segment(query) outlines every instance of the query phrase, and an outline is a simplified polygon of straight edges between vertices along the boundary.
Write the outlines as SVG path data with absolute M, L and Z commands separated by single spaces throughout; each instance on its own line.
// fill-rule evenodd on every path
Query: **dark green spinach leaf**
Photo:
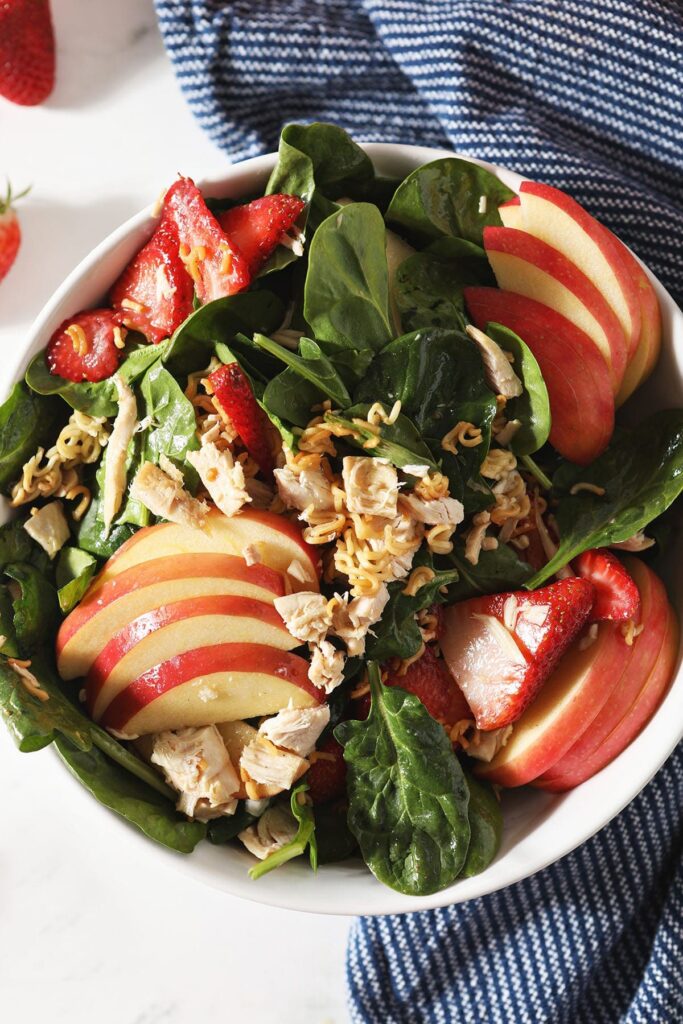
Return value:
M 425 241 L 443 236 L 462 238 L 481 245 L 484 226 L 502 224 L 497 209 L 502 203 L 514 197 L 514 193 L 490 172 L 466 160 L 448 157 L 426 164 L 412 172 L 398 188 L 389 206 L 386 217 L 389 222 L 399 224 L 420 240 Z
M 244 801 L 240 801 L 234 814 L 229 816 L 222 816 L 209 822 L 207 828 L 207 839 L 214 845 L 222 845 L 236 838 L 239 833 L 259 819 L 248 812 Z
M 393 292 L 404 332 L 411 332 L 423 328 L 436 327 L 464 329 L 467 320 L 463 294 L 464 286 L 491 283 L 491 273 L 484 251 L 464 239 L 443 238 L 423 251 L 410 256 L 401 263 L 394 276 Z
M 4 567 L 4 573 L 19 585 L 20 595 L 13 600 L 15 634 L 23 656 L 29 656 L 41 646 L 48 644 L 52 641 L 59 617 L 57 596 L 54 588 L 36 567 L 28 563 L 10 563 Z
M 508 421 L 518 419 L 522 424 L 513 437 L 509 447 L 515 454 L 520 456 L 533 454 L 547 442 L 551 426 L 551 415 L 548 392 L 539 366 L 532 352 L 519 336 L 504 326 L 490 322 L 486 327 L 486 334 L 504 350 L 511 353 L 514 357 L 513 369 L 522 382 L 524 390 L 521 396 L 508 400 L 505 410 L 505 415 Z
M 8 586 L 3 584 L 0 587 L 0 634 L 3 638 L 2 651 L 3 656 L 16 658 L 20 656 L 20 650 L 14 624 L 14 607 L 11 594 Z
M 491 785 L 476 779 L 468 772 L 464 772 L 470 795 L 468 809 L 471 837 L 466 860 L 459 877 L 471 877 L 482 872 L 493 860 L 500 847 L 503 831 L 503 818 L 499 802 Z
M 65 419 L 64 408 L 58 400 L 38 396 L 29 390 L 25 382 L 18 382 L 14 386 L 9 396 L 0 408 L 0 490 L 5 491 L 20 476 L 23 465 L 33 455 L 39 447 L 51 444 L 61 421 Z
M 316 342 L 304 337 L 300 339 L 297 353 L 262 335 L 256 334 L 254 338 L 255 344 L 283 362 L 301 378 L 313 385 L 323 397 L 330 398 L 335 405 L 345 407 L 350 403 L 350 396 L 342 379 L 332 363 Z
M 58 734 L 66 735 L 79 749 L 88 750 L 92 747 L 91 724 L 82 713 L 69 702 L 60 689 L 44 656 L 38 655 L 32 658 L 31 669 L 41 687 L 48 695 L 48 699 L 43 701 L 29 693 L 18 676 L 4 658 L 0 658 L 0 712 L 17 747 L 23 752 L 34 752 L 52 743 Z
M 56 583 L 58 590 L 58 599 L 61 611 L 65 614 L 72 610 L 84 595 L 97 568 L 97 562 L 93 555 L 76 547 L 63 547 L 60 553 L 56 570 Z
M 395 467 L 402 468 L 407 465 L 427 465 L 435 471 L 439 468 L 429 448 L 422 439 L 420 433 L 410 419 L 401 413 L 393 424 L 380 424 L 379 443 L 370 448 L 362 448 L 366 442 L 373 441 L 377 435 L 367 427 L 353 421 L 356 419 L 364 421 L 370 408 L 370 404 L 364 403 L 353 406 L 340 415 L 329 412 L 325 414 L 325 422 L 334 423 L 355 433 L 344 438 L 346 442 L 363 450 L 365 455 L 388 459 Z
M 318 853 L 318 864 L 336 863 L 345 860 L 352 856 L 358 849 L 357 841 L 348 826 L 347 815 L 347 801 L 343 799 L 335 802 L 318 805 L 314 808 L 315 824 L 315 831 Z
M 533 570 L 527 563 L 521 560 L 512 546 L 500 543 L 496 549 L 488 551 L 481 550 L 477 565 L 472 565 L 465 557 L 463 538 L 456 535 L 453 552 L 447 557 L 458 570 L 459 580 L 449 588 L 450 601 L 461 600 L 483 594 L 491 594 L 514 589 L 527 585 Z
M 335 736 L 344 747 L 349 803 L 349 827 L 358 840 L 365 863 L 379 880 L 397 891 L 410 895 L 426 895 L 443 889 L 456 879 L 464 866 L 470 839 L 468 812 L 469 792 L 462 769 L 442 726 L 432 718 L 418 698 L 397 687 L 382 686 L 378 663 L 370 662 L 368 668 L 372 697 L 371 713 L 365 722 L 347 721 L 336 727 Z
M 289 124 L 282 131 L 278 162 L 272 173 L 265 194 L 280 192 L 297 195 L 310 201 L 310 173 L 317 189 L 330 199 L 337 199 L 352 191 L 359 185 L 366 186 L 374 177 L 374 169 L 371 160 L 344 130 L 334 125 L 322 123 L 313 123 L 309 125 Z M 301 159 L 302 153 L 310 163 L 310 172 Z

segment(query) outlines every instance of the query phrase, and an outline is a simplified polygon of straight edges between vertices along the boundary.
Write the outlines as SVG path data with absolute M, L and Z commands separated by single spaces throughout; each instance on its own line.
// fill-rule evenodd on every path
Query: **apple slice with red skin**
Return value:
M 313 686 L 308 677 L 309 661 L 292 653 L 255 643 L 230 643 L 195 648 L 174 656 L 154 666 L 132 681 L 107 706 L 100 721 L 101 726 L 129 736 L 185 727 L 206 725 L 273 714 L 292 703 L 295 708 L 316 707 L 325 701 L 325 692 Z M 211 691 L 216 694 L 208 700 L 201 697 Z
M 627 355 L 630 359 L 637 347 L 640 335 L 641 323 L 640 303 L 637 290 L 622 251 L 613 234 L 593 217 L 575 200 L 557 188 L 525 180 L 520 189 L 521 228 L 561 252 L 595 284 L 619 320 L 627 341 Z
M 109 579 L 102 573 L 94 580 L 80 604 L 69 614 L 60 627 L 56 643 L 57 667 L 62 679 L 78 678 L 85 675 L 109 638 L 138 616 L 164 604 L 171 593 L 175 599 L 204 597 L 211 595 L 234 595 L 273 604 L 275 598 L 285 593 L 284 582 L 281 574 L 261 564 L 247 566 L 243 559 L 235 555 L 199 554 L 156 558 L 130 568 Z
M 301 644 L 288 631 L 281 617 L 272 604 L 235 595 L 210 595 L 180 600 L 151 609 L 136 618 L 112 636 L 92 664 L 86 680 L 86 701 L 89 712 L 96 718 L 100 718 L 106 706 L 129 682 L 165 658 L 171 651 L 177 654 L 189 649 L 221 643 L 260 643 L 283 650 L 291 650 Z
M 618 391 L 625 372 L 628 349 L 628 342 L 617 316 L 594 283 L 561 252 L 525 231 L 503 227 L 486 227 L 484 231 L 484 247 L 500 288 L 538 301 L 555 310 L 582 330 L 592 339 L 608 366 L 614 394 Z
M 636 286 L 640 304 L 641 325 L 638 343 L 635 351 L 632 355 L 617 397 L 617 404 L 621 405 L 650 374 L 657 362 L 661 347 L 661 311 L 657 295 L 647 274 L 639 262 L 630 251 L 616 236 L 612 236 L 621 253 Z
M 504 226 L 511 228 L 523 229 L 521 205 L 519 195 L 498 206 L 498 211 Z
M 490 763 L 476 766 L 475 775 L 506 787 L 525 785 L 553 767 L 596 718 L 616 688 L 633 649 L 626 644 L 619 623 L 604 622 L 597 626 L 597 639 L 583 649 L 579 640 L 565 655 L 534 701 L 515 724 L 510 739 Z
M 663 697 L 672 675 L 678 649 L 678 622 L 661 581 L 643 562 L 635 558 L 629 558 L 626 565 L 638 585 L 641 597 L 641 618 L 642 632 L 636 637 L 627 666 L 609 700 L 588 728 L 552 768 L 533 782 L 534 786 L 552 791 L 564 791 L 572 788 L 589 778 L 619 755 L 644 727 Z
M 101 579 L 108 579 L 125 570 L 153 558 L 198 553 L 230 554 L 241 556 L 248 545 L 255 548 L 263 565 L 285 574 L 293 562 L 298 562 L 306 578 L 304 582 L 291 574 L 289 580 L 292 591 L 318 589 L 320 574 L 319 556 L 315 549 L 304 541 L 301 530 L 297 523 L 282 515 L 271 512 L 245 509 L 235 516 L 229 518 L 217 509 L 211 509 L 202 528 L 163 523 L 141 529 L 125 542 L 107 562 L 100 576 Z
M 530 348 L 538 362 L 548 390 L 552 417 L 549 442 L 570 461 L 583 465 L 590 463 L 606 448 L 614 430 L 614 399 L 608 368 L 596 347 L 585 333 L 552 309 L 526 297 L 488 287 L 465 287 L 464 294 L 468 309 L 477 327 L 485 331 L 488 322 L 500 323 L 518 334 Z

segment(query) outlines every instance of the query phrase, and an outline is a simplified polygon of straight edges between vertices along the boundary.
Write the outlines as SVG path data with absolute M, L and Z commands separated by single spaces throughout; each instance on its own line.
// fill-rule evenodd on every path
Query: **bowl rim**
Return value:
M 679 660 L 675 677 L 664 700 L 640 735 L 609 765 L 577 789 L 561 795 L 536 794 L 540 823 L 530 833 L 514 840 L 484 872 L 425 897 L 407 897 L 378 883 L 364 865 L 360 874 L 352 861 L 324 866 L 317 877 L 296 861 L 254 883 L 245 873 L 251 858 L 240 850 L 230 849 L 230 866 L 237 862 L 239 873 L 216 867 L 214 855 L 228 852 L 202 842 L 191 856 L 183 856 L 150 841 L 143 833 L 90 797 L 90 805 L 111 824 L 114 818 L 120 837 L 162 856 L 170 864 L 211 887 L 248 900 L 285 909 L 318 913 L 371 915 L 413 912 L 458 903 L 497 891 L 538 872 L 578 847 L 615 817 L 645 787 L 683 736 L 683 677 Z M 82 259 L 50 297 L 29 328 L 27 339 L 0 370 L 0 386 L 3 392 L 23 376 L 28 359 L 43 345 L 64 317 L 63 307 L 74 291 L 81 292 L 106 264 L 121 263 L 119 270 L 143 242 L 155 223 L 154 204 L 150 204 L 109 234 Z M 505 167 L 448 150 L 393 143 L 359 143 L 380 171 L 401 164 L 403 172 L 435 159 L 455 156 L 491 170 L 516 191 L 524 177 Z M 227 166 L 224 172 L 199 181 L 200 188 L 217 196 L 245 194 L 247 181 L 253 186 L 268 176 L 278 154 L 270 153 Z M 683 314 L 653 273 L 645 267 L 659 297 L 664 326 L 683 374 Z M 552 827 L 552 810 L 563 807 L 570 809 L 575 829 Z M 575 795 L 589 785 L 594 797 L 591 808 Z M 67 772 L 63 773 L 82 794 L 87 791 Z M 79 815 L 78 827 L 84 827 L 89 814 Z M 112 270 L 104 279 L 111 283 L 118 271 Z M 330 888 L 337 879 L 339 889 Z

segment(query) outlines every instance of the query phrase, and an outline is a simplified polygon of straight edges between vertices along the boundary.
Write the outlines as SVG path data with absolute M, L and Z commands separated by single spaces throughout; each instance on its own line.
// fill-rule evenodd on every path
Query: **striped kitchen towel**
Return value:
M 683 293 L 683 3 L 679 0 L 203 0 L 156 0 L 160 26 L 182 89 L 202 125 L 234 161 L 275 148 L 283 122 L 322 119 L 339 123 L 362 141 L 398 141 L 451 148 L 501 164 L 569 191 L 632 246 L 681 302 Z M 359 1024 L 421 1024 L 425 1022 L 564 1024 L 683 1022 L 683 751 L 679 749 L 645 791 L 608 827 L 558 864 L 500 893 L 436 912 L 358 921 L 351 931 L 347 965 L 351 1016 Z

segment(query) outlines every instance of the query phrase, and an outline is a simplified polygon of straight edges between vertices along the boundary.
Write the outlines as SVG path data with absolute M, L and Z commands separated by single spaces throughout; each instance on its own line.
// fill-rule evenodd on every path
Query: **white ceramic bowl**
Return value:
M 377 882 L 359 859 L 325 866 L 314 875 L 306 863 L 295 861 L 255 882 L 246 873 L 253 859 L 240 849 L 202 844 L 187 857 L 166 850 L 102 807 L 82 788 L 82 825 L 110 829 L 113 841 L 136 843 L 140 857 L 165 859 L 193 877 L 217 889 L 258 902 L 301 911 L 343 914 L 382 914 L 415 911 L 461 902 L 503 888 L 553 863 L 598 831 L 641 791 L 683 736 L 683 673 L 679 664 L 676 678 L 664 702 L 644 731 L 614 762 L 574 791 L 556 797 L 530 788 L 504 792 L 505 829 L 502 847 L 494 863 L 485 872 L 425 898 L 401 896 Z M 154 223 L 150 207 L 128 221 L 101 243 L 73 271 L 38 316 L 23 347 L 18 349 L 0 368 L 0 395 L 22 374 L 29 358 L 46 344 L 51 334 L 63 319 L 81 309 L 97 305 L 128 261 L 150 236 Z M 653 278 L 662 308 L 664 336 L 663 352 L 656 374 L 636 398 L 638 417 L 663 406 L 683 406 L 683 315 L 664 288 Z M 252 194 L 265 184 L 276 157 L 268 154 L 228 168 L 222 177 L 201 183 L 207 194 L 219 197 Z M 371 144 L 364 146 L 380 173 L 402 175 L 427 161 L 454 154 L 428 148 L 388 144 Z M 681 608 L 683 573 L 674 571 L 683 559 L 673 557 L 670 589 Z M 515 190 L 523 179 L 511 171 L 483 163 Z

